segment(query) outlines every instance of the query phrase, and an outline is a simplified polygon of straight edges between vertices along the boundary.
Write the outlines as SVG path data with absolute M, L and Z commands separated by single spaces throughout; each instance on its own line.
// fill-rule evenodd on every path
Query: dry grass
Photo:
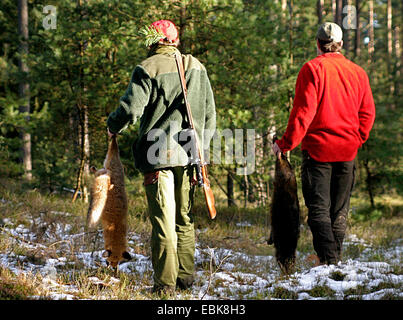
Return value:
M 83 232 L 88 205 L 79 200 L 72 204 L 70 196 L 42 194 L 39 190 L 23 189 L 18 183 L 2 180 L 0 184 L 0 228 L 7 227 L 7 221 L 12 221 L 14 226 L 20 225 L 28 229 L 36 238 L 15 239 L 15 235 L 5 232 L 0 232 L 0 253 L 12 254 L 20 257 L 19 264 L 44 265 L 49 258 L 66 258 L 66 263 L 52 280 L 74 299 L 111 299 L 130 300 L 155 299 L 159 298 L 151 293 L 152 283 L 152 271 L 115 274 L 110 270 L 103 267 L 103 261 L 99 261 L 100 267 L 96 270 L 87 268 L 77 257 L 78 252 L 102 250 L 102 241 L 94 242 L 96 234 Z M 274 256 L 274 248 L 265 244 L 269 234 L 268 219 L 269 208 L 237 208 L 218 207 L 218 216 L 213 221 L 208 218 L 203 198 L 197 193 L 194 208 L 194 217 L 198 244 L 202 247 L 225 248 L 251 255 Z M 403 220 L 400 210 L 403 203 L 403 198 L 378 198 L 376 202 L 386 208 L 386 216 L 376 220 L 367 219 L 361 220 L 350 216 L 348 233 L 353 234 L 375 247 L 389 247 L 402 238 L 403 230 Z M 129 230 L 136 235 L 136 240 L 130 244 L 135 253 L 150 256 L 150 240 L 151 228 L 148 218 L 146 201 L 143 189 L 139 180 L 128 185 L 129 201 Z M 0 271 L 0 299 L 29 299 L 33 297 L 53 297 L 43 282 L 49 281 L 39 274 L 15 274 L 3 267 Z M 302 258 L 313 252 L 311 232 L 305 221 L 303 212 L 300 238 L 297 250 Z M 277 288 L 270 294 L 259 293 L 256 298 L 296 299 L 296 293 L 287 289 Z M 358 244 L 348 246 L 343 259 L 356 258 L 363 252 L 365 246 Z M 310 291 L 311 296 L 333 295 L 329 288 L 318 285 Z M 255 268 L 240 259 L 234 262 L 240 272 L 256 272 Z M 359 199 L 352 199 L 352 205 L 357 211 L 365 210 L 367 203 Z M 66 233 L 79 236 L 67 239 L 61 238 L 60 228 L 66 225 L 72 226 Z M 297 271 L 305 270 L 310 267 L 304 259 L 297 259 Z M 273 263 L 264 267 L 259 272 L 264 273 L 276 267 Z M 210 264 L 197 266 L 209 273 Z M 359 288 L 349 294 L 351 299 L 355 299 Z M 374 260 L 382 261 L 383 256 L 375 257 L 380 252 L 374 252 Z M 403 274 L 401 270 L 392 270 L 396 274 Z M 368 293 L 368 288 L 361 290 L 361 294 Z M 189 296 L 184 292 L 181 299 L 185 299 Z M 302 211 L 306 211 L 301 201 Z M 334 274 L 336 279 L 342 275 Z
M 48 293 L 42 286 L 42 279 L 40 275 L 36 275 L 29 273 L 21 273 L 17 275 L 13 273 L 9 270 L 3 267 L 0 267 L 0 300 L 20 300 L 41 299 L 45 299 Z

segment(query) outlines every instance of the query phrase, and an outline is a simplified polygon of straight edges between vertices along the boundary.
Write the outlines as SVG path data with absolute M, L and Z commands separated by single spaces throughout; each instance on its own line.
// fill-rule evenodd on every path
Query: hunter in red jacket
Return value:
M 354 183 L 354 161 L 358 150 L 368 138 L 375 119 L 375 107 L 368 77 L 363 69 L 346 58 L 340 52 L 343 44 L 341 27 L 334 23 L 325 23 L 319 29 L 317 35 L 318 56 L 305 64 L 300 71 L 297 79 L 294 103 L 289 119 L 286 131 L 282 138 L 273 144 L 273 152 L 277 155 L 292 150 L 301 143 L 303 158 L 301 179 L 304 198 L 308 209 L 308 223 L 312 232 L 314 248 L 321 263 L 337 263 L 341 258 L 342 245 L 347 224 L 347 216 L 352 187 Z

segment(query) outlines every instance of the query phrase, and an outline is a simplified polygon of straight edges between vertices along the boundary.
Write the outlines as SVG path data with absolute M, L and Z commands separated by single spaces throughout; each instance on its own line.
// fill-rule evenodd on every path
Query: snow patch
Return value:
M 197 243 L 195 253 L 195 262 L 196 266 L 195 281 L 190 298 L 207 300 L 216 299 L 280 299 L 276 294 L 276 290 L 283 289 L 289 291 L 292 297 L 300 300 L 335 299 L 352 299 L 375 300 L 390 296 L 399 299 L 403 298 L 403 275 L 395 274 L 393 270 L 399 270 L 401 264 L 403 248 L 401 240 L 390 248 L 375 248 L 355 235 L 350 235 L 346 238 L 345 247 L 359 245 L 366 248 L 357 259 L 348 259 L 335 265 L 324 265 L 296 272 L 288 277 L 281 277 L 279 269 L 273 256 L 255 256 L 224 248 L 206 248 Z M 60 275 L 79 269 L 95 270 L 106 263 L 100 250 L 89 251 L 83 246 L 76 245 L 75 241 L 85 236 L 85 232 L 72 234 L 72 225 L 55 223 L 51 232 L 43 234 L 46 241 L 66 241 L 72 244 L 68 247 L 54 246 L 55 256 L 32 260 L 21 251 L 7 249 L 0 253 L 0 266 L 7 268 L 16 274 L 32 272 L 40 274 L 43 278 L 43 286 L 48 290 L 50 299 L 78 299 L 78 287 L 60 284 Z M 49 247 L 37 241 L 37 236 L 26 226 L 22 224 L 14 225 L 12 219 L 4 218 L 0 234 L 7 237 L 11 248 L 18 247 L 36 252 L 41 250 L 45 251 Z M 151 284 L 153 270 L 150 257 L 129 250 L 133 260 L 118 265 L 119 272 L 137 275 L 141 278 L 147 278 Z M 87 279 L 95 285 L 119 285 L 119 279 L 111 278 L 106 282 L 94 276 Z M 142 245 L 140 235 L 129 233 L 129 247 Z M 385 258 L 385 261 L 370 261 L 369 257 L 374 256 L 374 252 Z M 297 251 L 297 261 L 305 261 L 306 256 Z M 321 287 L 324 291 L 324 295 L 313 294 L 313 290 L 319 291 Z M 41 226 L 42 220 L 34 220 L 37 226 Z M 241 222 L 238 226 L 249 226 L 250 224 Z M 69 214 L 64 212 L 52 212 L 61 215 Z M 207 232 L 205 230 L 196 230 L 196 233 Z M 182 297 L 182 293 L 178 293 L 178 298 Z M 67 251 L 74 247 L 74 252 Z

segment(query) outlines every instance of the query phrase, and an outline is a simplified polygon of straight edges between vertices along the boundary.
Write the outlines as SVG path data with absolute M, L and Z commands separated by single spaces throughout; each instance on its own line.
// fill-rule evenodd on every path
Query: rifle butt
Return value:
M 204 186 L 204 191 L 208 212 L 210 218 L 213 219 L 217 216 L 216 215 L 215 201 L 213 193 L 210 187 L 208 186 Z
M 204 184 L 203 187 L 206 203 L 210 219 L 214 219 L 216 216 L 215 199 L 211 188 L 210 187 L 210 183 L 207 177 L 207 171 L 205 166 L 202 166 L 202 172 Z

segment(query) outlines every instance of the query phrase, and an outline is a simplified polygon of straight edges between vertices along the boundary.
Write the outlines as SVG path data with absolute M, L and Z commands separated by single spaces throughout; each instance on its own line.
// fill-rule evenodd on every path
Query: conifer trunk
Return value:
M 185 32 L 187 25 L 186 8 L 186 4 L 182 2 L 181 2 L 180 6 L 180 10 L 179 37 L 180 40 L 179 49 L 181 52 L 185 52 L 186 50 L 186 46 L 187 44 L 183 36 Z
M 390 61 L 392 57 L 392 47 L 393 49 L 392 40 L 393 36 L 392 23 L 392 0 L 387 0 L 387 51 L 389 62 L 390 62 Z M 389 66 L 390 63 L 388 64 L 388 68 Z
M 30 86 L 27 78 L 29 73 L 29 68 L 26 62 L 27 56 L 29 52 L 28 42 L 29 38 L 28 23 L 28 0 L 18 0 L 18 31 L 20 38 L 19 51 L 20 55 L 19 60 L 19 70 L 22 75 L 22 79 L 19 84 L 19 97 L 23 102 L 19 107 L 19 112 L 25 114 L 25 118 L 28 123 L 30 119 L 29 115 L 30 111 Z M 28 180 L 32 180 L 32 169 L 31 146 L 31 134 L 24 128 L 20 128 L 20 136 L 22 143 L 21 151 L 22 155 L 22 160 L 24 171 L 24 177 Z
M 335 23 L 342 27 L 342 14 L 343 0 L 336 0 L 336 4 L 334 20 Z
M 395 105 L 397 104 L 402 93 L 402 87 L 403 89 L 402 82 L 402 78 L 403 72 L 402 68 L 403 62 L 403 58 L 401 46 L 401 41 L 403 41 L 403 39 L 400 39 L 401 35 L 401 30 L 399 26 L 396 26 L 395 29 L 394 43 L 396 60 L 396 64 L 395 85 L 394 83 L 395 89 Z
M 88 188 L 87 183 L 90 172 L 89 168 L 90 152 L 89 127 L 89 111 L 87 103 L 84 100 L 84 96 L 87 89 L 85 85 L 84 72 L 84 66 L 82 59 L 85 53 L 85 49 L 87 45 L 87 40 L 80 39 L 78 45 L 78 51 L 81 63 L 79 70 L 79 79 L 77 99 L 77 105 L 79 116 L 79 128 L 80 158 L 81 158 L 79 171 L 77 175 L 77 182 L 75 192 L 73 196 L 73 200 L 74 202 L 81 188 L 82 190 L 82 197 L 84 202 L 88 203 Z M 77 0 L 77 8 L 80 10 L 81 20 L 88 19 L 88 15 L 82 7 L 85 0 Z
M 340 24 L 341 29 L 342 27 L 343 35 L 343 47 L 345 51 L 345 55 L 348 56 L 350 51 L 350 29 L 349 25 L 346 26 L 344 22 L 346 21 L 350 23 L 346 18 L 351 16 L 351 11 L 350 13 L 351 7 L 351 0 L 343 0 L 342 3 L 341 13 Z M 348 8 L 348 10 L 344 12 L 344 8 Z M 343 18 L 344 13 L 345 15 L 345 21 Z
M 372 68 L 372 60 L 374 52 L 374 21 L 373 0 L 369 0 L 368 5 L 369 3 L 369 20 L 368 33 L 369 37 L 368 48 L 368 69 L 371 70 Z M 368 194 L 370 198 L 372 208 L 375 208 L 374 195 L 373 189 L 372 174 L 369 163 L 370 146 L 367 142 L 364 146 L 364 149 L 367 149 L 366 155 L 366 159 L 364 159 L 364 167 L 367 175 L 366 180 L 366 186 Z
M 234 196 L 234 183 L 233 179 L 232 174 L 230 171 L 227 174 L 227 201 L 228 207 L 234 206 L 235 205 Z
M 317 0 L 317 13 L 318 21 L 318 25 L 321 25 L 323 23 L 324 9 L 324 0 Z
M 360 5 L 360 0 L 356 0 L 355 4 L 356 8 L 356 25 L 355 38 L 354 57 L 356 59 L 360 56 L 361 52 L 361 32 L 360 13 L 361 10 Z
M 371 64 L 374 51 L 374 15 L 373 0 L 369 0 L 368 2 L 369 6 L 369 23 L 368 34 L 369 38 L 368 49 L 368 64 Z
M 393 98 L 395 93 L 395 87 L 394 78 L 396 75 L 396 70 L 394 66 L 393 47 L 393 42 L 392 44 L 393 39 L 392 18 L 392 0 L 387 0 L 387 67 L 389 79 L 389 89 L 391 97 Z M 395 109 L 394 100 L 395 99 L 392 99 L 390 105 L 390 109 L 394 110 Z

